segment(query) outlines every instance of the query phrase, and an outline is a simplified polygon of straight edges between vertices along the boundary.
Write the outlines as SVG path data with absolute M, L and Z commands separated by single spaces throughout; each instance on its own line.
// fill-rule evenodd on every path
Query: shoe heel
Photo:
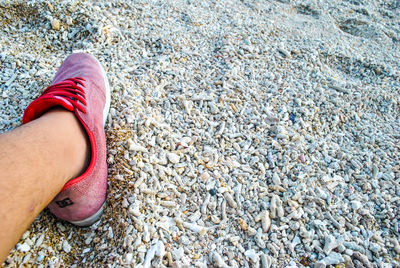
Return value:
M 68 221 L 71 223 L 78 226 L 83 227 L 89 226 L 93 224 L 99 220 L 103 214 L 104 210 L 105 202 L 104 202 L 100 209 L 94 214 L 91 216 L 83 220 L 77 221 Z

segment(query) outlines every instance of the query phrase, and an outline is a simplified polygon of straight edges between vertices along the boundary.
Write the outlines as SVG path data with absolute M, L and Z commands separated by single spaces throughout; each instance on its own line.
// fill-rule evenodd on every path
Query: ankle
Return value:
M 85 130 L 81 123 L 74 113 L 61 108 L 53 108 L 40 118 L 51 120 L 54 124 L 53 128 L 57 128 L 57 133 L 59 134 L 62 148 L 62 156 L 61 154 L 65 177 L 67 181 L 76 177 L 85 172 L 90 162 L 90 144 L 89 139 Z

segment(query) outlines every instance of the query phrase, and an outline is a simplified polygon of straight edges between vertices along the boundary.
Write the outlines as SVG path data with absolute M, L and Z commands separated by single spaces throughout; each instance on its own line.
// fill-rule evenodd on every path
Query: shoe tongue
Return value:
M 23 124 L 25 124 L 29 122 L 38 118 L 52 108 L 57 107 L 62 107 L 69 111 L 73 111 L 74 107 L 67 98 L 65 98 L 57 96 L 42 96 L 32 102 L 26 109 L 24 113 L 23 120 Z

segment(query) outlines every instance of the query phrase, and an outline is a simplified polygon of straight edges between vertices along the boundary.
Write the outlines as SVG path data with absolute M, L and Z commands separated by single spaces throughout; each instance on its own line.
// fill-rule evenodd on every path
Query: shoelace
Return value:
M 87 105 L 85 93 L 84 88 L 85 86 L 83 82 L 85 79 L 81 77 L 72 77 L 74 78 L 69 78 L 63 81 L 48 87 L 45 90 L 42 94 L 42 96 L 46 95 L 57 96 L 67 98 L 70 103 L 77 109 L 86 114 L 85 106 Z M 79 104 L 80 101 L 83 105 Z

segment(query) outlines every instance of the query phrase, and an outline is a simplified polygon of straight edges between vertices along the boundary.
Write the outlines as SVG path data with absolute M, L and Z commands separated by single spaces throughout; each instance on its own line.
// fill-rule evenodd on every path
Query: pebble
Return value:
M 257 233 L 255 236 L 255 241 L 257 245 L 259 248 L 263 249 L 267 246 L 266 245 L 263 239 L 262 238 L 260 233 Z
M 17 244 L 17 249 L 22 252 L 28 252 L 30 250 L 30 246 L 26 243 L 22 243 L 24 244 Z
M 168 153 L 167 156 L 168 156 L 168 160 L 172 163 L 175 164 L 179 163 L 180 158 L 179 155 L 178 155 L 174 153 Z
M 145 259 L 143 266 L 143 268 L 148 268 L 152 267 L 151 262 L 155 256 L 159 256 L 157 257 L 162 258 L 165 254 L 165 249 L 164 244 L 160 241 L 159 241 L 156 243 L 147 251 Z M 179 260 L 181 257 L 180 255 L 180 257 Z
M 284 211 L 282 206 L 282 202 L 278 196 L 274 194 L 271 199 L 270 210 L 270 214 L 273 219 L 277 217 L 278 217 L 280 218 L 284 216 Z
M 69 241 L 64 240 L 62 246 L 63 250 L 67 253 L 68 253 L 70 252 L 72 248 L 68 242 Z
M 61 25 L 60 21 L 57 19 L 51 19 L 51 20 L 50 22 L 53 29 L 58 31 L 60 29 Z
M 217 267 L 221 268 L 225 268 L 229 267 L 223 260 L 221 256 L 220 257 L 219 253 L 215 252 L 213 254 L 212 252 L 212 257 L 214 262 Z
M 225 191 L 224 196 L 228 203 L 232 208 L 237 208 L 237 204 L 234 200 L 231 194 L 227 192 L 226 193 Z
M 391 238 L 390 241 L 392 243 L 394 250 L 397 254 L 400 254 L 400 245 L 397 239 L 395 238 Z
M 323 249 L 325 254 L 327 255 L 331 254 L 329 253 L 338 246 L 337 242 L 334 236 L 332 235 L 326 234 L 325 237 L 324 249 Z
M 207 228 L 199 225 L 197 224 L 185 222 L 183 222 L 183 226 L 196 233 L 204 234 L 207 230 Z
M 262 215 L 261 220 L 261 222 L 262 228 L 264 232 L 268 232 L 270 230 L 271 224 L 271 220 L 269 214 L 270 213 L 266 210 L 265 210 Z
M 218 192 L 214 189 L 210 189 L 209 194 L 210 192 L 211 196 L 215 196 L 217 193 Z
M 263 253 L 260 254 L 261 267 L 264 268 L 270 268 L 272 266 L 272 262 L 271 257 Z
M 259 262 L 259 257 L 254 250 L 255 249 L 252 249 L 245 251 L 244 255 L 249 258 L 252 263 L 255 264 Z
M 315 267 L 324 267 L 330 265 L 335 265 L 343 262 L 344 260 L 340 253 L 332 252 L 330 254 L 321 260 L 316 263 Z
M 368 259 L 368 257 L 358 252 L 354 252 L 353 257 L 361 262 L 366 268 L 370 268 L 374 267 L 370 262 Z
M 353 200 L 351 203 L 351 205 L 352 209 L 356 211 L 362 207 L 362 206 L 361 202 L 357 201 L 358 200 Z
M 129 147 L 129 151 L 137 152 L 141 152 L 145 153 L 149 151 L 145 148 L 146 147 L 140 145 L 133 142 L 130 142 Z
M 44 256 L 43 255 L 39 255 L 36 260 L 37 262 L 41 262 L 44 258 Z
M 248 224 L 244 219 L 240 218 L 239 217 L 238 222 L 242 230 L 244 231 L 248 230 L 249 227 Z

